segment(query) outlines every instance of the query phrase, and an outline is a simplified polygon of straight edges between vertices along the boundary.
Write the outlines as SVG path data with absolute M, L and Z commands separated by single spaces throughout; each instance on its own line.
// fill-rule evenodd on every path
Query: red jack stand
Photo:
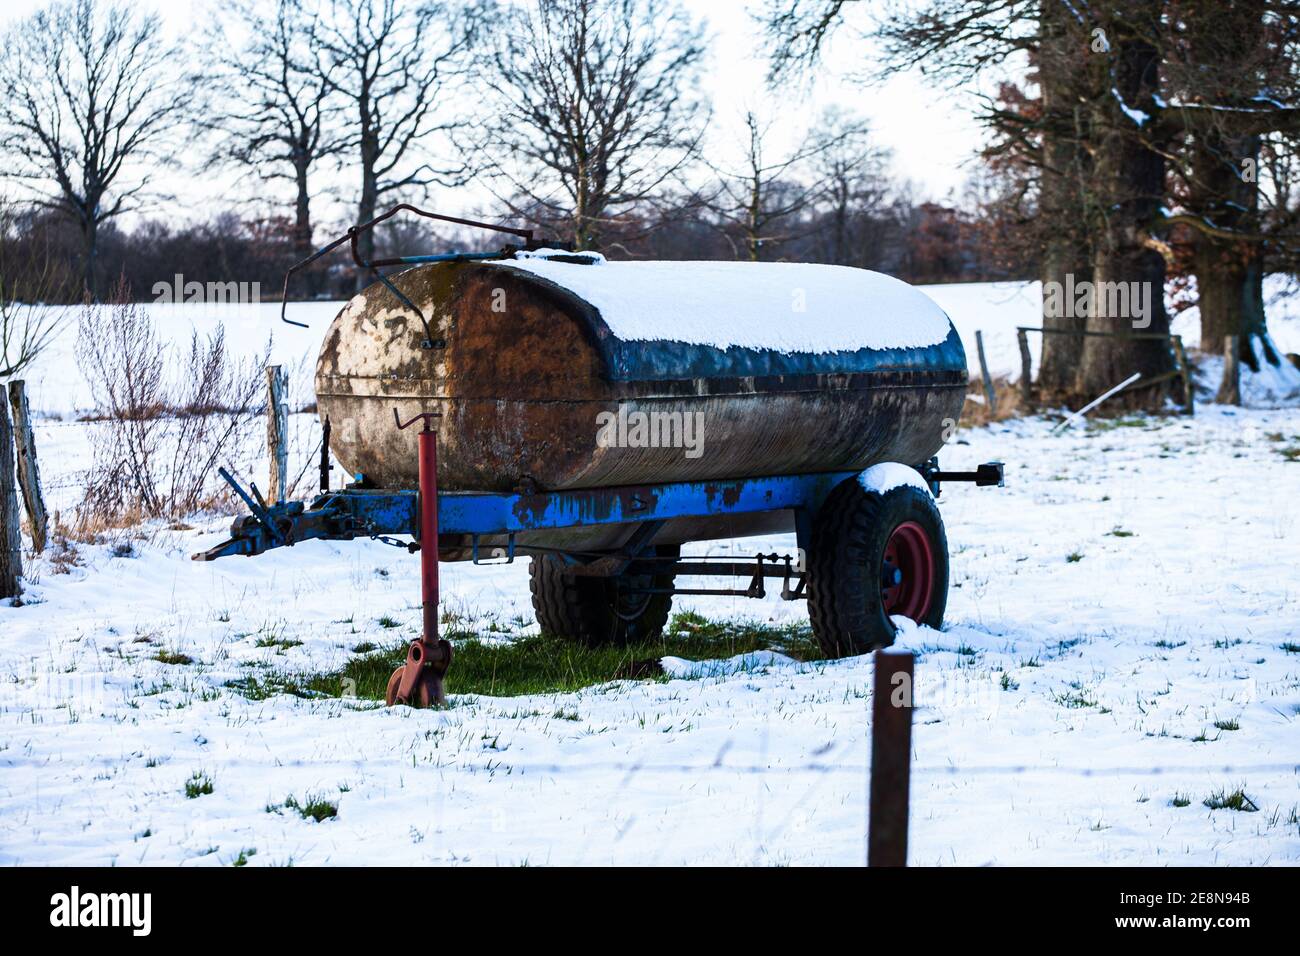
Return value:
M 418 437 L 419 505 L 419 547 L 421 562 L 423 625 L 422 636 L 409 645 L 405 663 L 394 671 L 387 686 L 386 699 L 388 705 L 403 704 L 414 707 L 446 706 L 443 679 L 452 661 L 452 646 L 447 640 L 439 638 L 438 537 L 437 454 L 437 433 L 432 424 L 440 415 L 436 413 L 421 413 L 403 424 L 394 408 L 394 419 L 400 431 L 420 420 L 423 425 Z

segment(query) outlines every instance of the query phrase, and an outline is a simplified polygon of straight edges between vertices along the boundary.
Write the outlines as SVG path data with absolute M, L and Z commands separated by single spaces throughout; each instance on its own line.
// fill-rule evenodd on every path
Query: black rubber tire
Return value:
M 589 646 L 624 645 L 639 643 L 659 637 L 671 612 L 672 594 L 632 595 L 622 593 L 626 585 L 672 588 L 674 574 L 607 577 L 588 577 L 566 573 L 564 563 L 556 555 L 532 556 L 530 564 L 530 587 L 535 615 L 542 631 Z M 680 551 L 676 545 L 655 549 L 660 557 L 676 557 Z
M 918 523 L 927 536 L 934 561 L 930 602 L 921 624 L 937 629 L 942 625 L 948 589 L 949 567 L 946 536 L 939 511 L 931 495 L 915 487 L 899 486 L 883 494 L 866 491 L 855 477 L 843 482 L 830 493 L 815 517 L 808 566 L 808 608 L 814 634 L 828 658 L 862 654 L 892 644 L 897 631 L 884 609 L 880 584 L 886 545 L 896 528 L 908 521 Z

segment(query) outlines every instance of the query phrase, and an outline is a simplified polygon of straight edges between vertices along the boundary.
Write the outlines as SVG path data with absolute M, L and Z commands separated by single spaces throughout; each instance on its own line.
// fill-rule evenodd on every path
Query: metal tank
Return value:
M 920 466 L 940 449 L 947 424 L 960 414 L 968 376 L 963 345 L 947 317 L 923 293 L 890 278 L 843 267 L 758 263 L 612 263 L 570 254 L 491 261 L 452 261 L 419 266 L 391 277 L 364 290 L 341 310 L 324 337 L 315 380 L 320 415 L 331 419 L 331 449 L 343 466 L 375 488 L 416 487 L 416 435 L 393 428 L 393 417 L 438 412 L 439 487 L 448 491 L 556 490 L 852 470 L 889 460 Z M 769 300 L 788 291 L 796 303 L 801 292 L 814 305 L 783 317 Z M 721 323 L 733 332 L 727 341 L 711 341 L 708 329 Z M 754 302 L 760 307 L 750 326 L 746 311 Z M 915 316 L 925 315 L 924 332 L 917 334 Z

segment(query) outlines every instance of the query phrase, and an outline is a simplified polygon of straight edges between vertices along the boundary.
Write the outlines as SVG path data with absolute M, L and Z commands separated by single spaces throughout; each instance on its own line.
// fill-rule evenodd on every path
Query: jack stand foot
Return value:
M 414 640 L 409 647 L 406 662 L 395 670 L 388 683 L 386 695 L 387 705 L 403 704 L 418 708 L 443 707 L 447 705 L 443 684 L 443 679 L 452 661 L 452 646 L 446 639 L 439 639 L 431 647 L 422 640 Z

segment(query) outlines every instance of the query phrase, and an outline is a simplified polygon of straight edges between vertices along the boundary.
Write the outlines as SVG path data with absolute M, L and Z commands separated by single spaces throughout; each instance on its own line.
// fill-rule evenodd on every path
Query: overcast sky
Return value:
M 685 7 L 705 21 L 712 37 L 710 61 L 703 81 L 713 101 L 713 121 L 710 132 L 710 156 L 725 160 L 738 155 L 739 121 L 747 108 L 774 119 L 772 130 L 776 144 L 784 148 L 797 142 L 824 107 L 835 103 L 870 119 L 877 143 L 892 150 L 894 175 L 915 184 L 915 198 L 942 200 L 960 191 L 982 137 L 973 120 L 971 90 L 947 91 L 913 74 L 898 76 L 882 86 L 863 88 L 844 77 L 870 63 L 871 51 L 863 40 L 848 36 L 834 43 L 811 89 L 769 90 L 765 85 L 765 44 L 750 14 L 760 5 L 754 0 L 685 0 Z M 253 190 L 251 184 L 236 186 L 230 178 L 184 174 L 168 175 L 157 183 L 175 200 L 143 211 L 145 215 L 171 214 L 184 218 L 202 218 L 220 208 L 228 208 L 232 190 L 246 196 Z M 161 10 L 169 31 L 176 37 L 186 36 L 203 16 L 207 0 L 177 0 L 161 4 L 138 0 L 139 7 Z M 428 204 L 453 215 L 483 208 L 492 200 L 483 190 L 470 190 L 434 192 Z M 5 23 L 27 15 L 44 5 L 33 0 L 7 0 L 0 17 Z M 313 210 L 318 216 L 347 218 L 347 208 L 337 203 Z M 349 173 L 338 183 L 340 197 L 352 193 Z M 861 0 L 864 8 L 873 0 Z

